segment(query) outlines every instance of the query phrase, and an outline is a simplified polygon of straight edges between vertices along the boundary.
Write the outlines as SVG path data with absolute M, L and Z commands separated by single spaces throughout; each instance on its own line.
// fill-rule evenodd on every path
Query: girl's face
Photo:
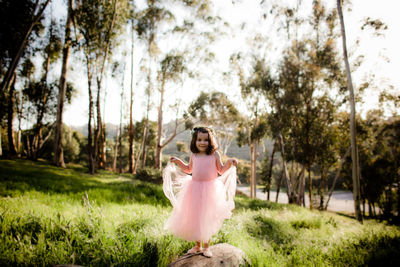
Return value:
M 199 153 L 203 154 L 207 152 L 206 151 L 209 145 L 209 137 L 208 133 L 199 132 L 197 133 L 196 146 L 199 151 Z

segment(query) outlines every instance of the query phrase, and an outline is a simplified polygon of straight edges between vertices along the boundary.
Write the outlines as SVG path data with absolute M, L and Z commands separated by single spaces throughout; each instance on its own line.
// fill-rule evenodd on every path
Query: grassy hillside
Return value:
M 94 176 L 90 176 L 79 166 L 71 166 L 67 169 L 59 169 L 42 162 L 36 163 L 21 160 L 13 161 L 1 160 L 0 168 L 0 265 L 43 265 L 60 264 L 101 265 L 164 266 L 186 252 L 193 244 L 173 237 L 163 230 L 163 224 L 171 210 L 171 206 L 163 194 L 161 186 L 133 180 L 127 175 L 119 175 L 104 171 Z M 236 208 L 231 219 L 225 222 L 219 234 L 212 239 L 212 243 L 227 242 L 245 251 L 254 266 L 358 266 L 365 265 L 398 266 L 400 262 L 400 228 L 369 220 L 361 225 L 351 218 L 327 212 L 310 211 L 296 206 L 280 205 L 236 196 Z

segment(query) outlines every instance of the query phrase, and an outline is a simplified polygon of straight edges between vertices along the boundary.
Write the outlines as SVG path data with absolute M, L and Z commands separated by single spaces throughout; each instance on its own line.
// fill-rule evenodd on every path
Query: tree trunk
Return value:
M 300 196 L 299 205 L 304 207 L 306 206 L 305 197 L 306 182 L 306 178 L 304 174 L 304 172 L 301 176 L 300 181 L 301 189 L 300 193 L 299 193 L 301 197 Z
M 32 18 L 31 23 L 26 31 L 23 39 L 16 54 L 13 58 L 4 76 L 4 78 L 1 84 L 1 88 L 0 92 L 2 92 L 9 91 L 10 87 L 12 84 L 15 77 L 12 76 L 14 76 L 18 66 L 20 60 L 25 50 L 29 40 L 29 38 L 35 25 L 39 22 L 44 11 L 50 1 L 51 0 L 45 0 L 47 1 L 41 5 L 43 6 L 39 7 L 40 0 L 37 0 L 35 6 L 35 11 L 38 7 L 40 8 L 37 13 L 32 15 Z
M 270 161 L 268 177 L 267 178 L 267 201 L 271 200 L 270 199 L 271 182 L 272 172 L 274 157 L 274 156 L 276 149 L 277 141 L 275 140 L 273 147 L 273 148 Z
M 399 181 L 397 184 L 397 219 L 399 223 L 400 221 L 400 186 Z M 1 146 L 1 141 L 0 144 Z M 398 181 L 400 180 L 396 180 Z
M 289 203 L 292 203 L 291 196 L 292 198 L 292 186 L 289 174 L 287 168 L 285 157 L 284 146 L 283 142 L 283 138 L 281 134 L 279 134 L 279 142 L 282 158 L 283 170 L 287 185 L 287 192 L 289 200 Z
M 161 164 L 162 158 L 161 160 L 162 154 L 162 147 L 163 149 L 161 142 L 163 127 L 163 111 L 164 97 L 165 87 L 164 89 L 165 83 L 165 79 L 162 79 L 162 82 L 160 90 L 160 103 L 158 109 L 158 118 L 157 137 L 156 151 L 155 160 L 155 165 L 156 169 L 161 169 Z
M 361 223 L 363 222 L 360 206 L 361 197 L 360 194 L 360 175 L 358 165 L 357 145 L 356 141 L 355 108 L 355 104 L 353 87 L 349 63 L 347 53 L 346 38 L 344 22 L 342 10 L 341 5 L 341 0 L 337 0 L 337 6 L 339 18 L 340 19 L 341 31 L 343 48 L 344 64 L 345 62 L 347 80 L 348 88 L 350 96 L 350 105 L 351 109 L 350 122 L 351 146 L 352 164 L 353 191 L 353 195 L 355 212 L 355 216 L 357 220 Z
M 308 169 L 307 167 L 308 174 L 309 190 L 309 205 L 310 209 L 313 209 L 312 194 L 312 184 L 311 171 L 311 167 L 309 163 L 308 165 Z
M 372 215 L 372 208 L 371 203 L 372 202 L 368 201 L 368 206 L 369 216 L 371 219 Z
M 250 159 L 251 163 L 250 184 L 250 197 L 252 198 L 256 198 L 256 161 L 257 145 L 255 141 L 252 141 L 250 144 Z
M 134 172 L 134 168 L 135 160 L 134 156 L 135 152 L 134 147 L 134 141 L 133 120 L 133 100 L 134 72 L 134 41 L 134 23 L 132 19 L 132 26 L 131 30 L 132 34 L 131 53 L 131 76 L 130 105 L 129 126 L 129 153 L 128 157 L 129 163 L 128 169 L 129 167 L 129 173 L 133 174 Z
M 103 127 L 103 123 L 101 115 L 101 97 L 102 83 L 106 64 L 109 53 L 110 46 L 111 40 L 111 34 L 113 30 L 116 16 L 116 10 L 117 0 L 114 0 L 113 5 L 113 9 L 112 20 L 107 32 L 106 36 L 104 54 L 101 60 L 100 64 L 100 71 L 98 71 L 96 76 L 97 86 L 97 97 L 96 101 L 97 121 L 97 125 L 95 137 L 95 157 L 98 164 L 98 168 L 103 169 L 105 168 L 106 160 L 105 146 L 106 142 L 105 132 L 105 128 Z
M 303 166 L 303 168 L 299 178 L 299 183 L 297 199 L 297 204 L 301 206 L 302 205 L 304 204 L 305 186 L 305 177 L 304 173 L 305 169 L 305 166 Z
M 71 51 L 72 42 L 71 37 L 71 32 L 73 17 L 73 12 L 74 0 L 68 0 L 68 10 L 67 21 L 65 27 L 65 37 L 63 49 L 63 55 L 61 73 L 59 84 L 59 90 L 57 102 L 57 113 L 56 128 L 54 146 L 54 153 L 53 164 L 57 166 L 65 168 L 65 164 L 63 154 L 63 146 L 62 142 L 63 128 L 63 112 L 65 99 L 66 89 L 66 84 L 68 72 L 68 64 Z
M 91 83 L 92 77 L 90 65 L 90 58 L 88 54 L 87 56 L 87 67 L 88 85 L 89 105 L 88 128 L 88 141 L 89 167 L 89 172 L 90 174 L 94 174 L 95 170 L 95 161 L 93 147 L 92 125 L 93 109 L 93 103 L 92 92 Z
M 140 160 L 143 167 L 143 165 L 142 160 L 141 160 L 143 148 L 144 148 L 146 140 L 145 141 L 145 137 L 147 134 L 147 126 L 145 123 L 143 131 L 141 145 L 140 143 L 138 154 L 137 152 L 136 158 L 137 160 L 135 161 L 133 173 L 136 173 L 138 166 Z
M 325 172 L 324 168 L 322 168 L 321 173 L 320 183 L 319 188 L 319 194 L 320 198 L 319 209 L 322 210 L 324 209 L 324 201 L 325 191 L 326 181 Z
M 123 169 L 122 164 L 122 128 L 123 110 L 123 88 L 121 91 L 120 109 L 120 119 L 119 132 L 119 136 L 118 140 L 119 144 L 119 173 L 122 173 Z
M 13 126 L 14 113 L 15 95 L 15 86 L 14 88 L 15 80 L 15 74 L 14 74 L 12 79 L 12 83 L 9 89 L 8 110 L 8 136 L 9 156 L 12 158 L 17 156 L 17 153 L 15 143 L 14 133 Z
M 278 201 L 278 199 L 281 186 L 284 174 L 284 170 L 282 170 L 280 178 L 278 183 L 276 197 L 276 204 Z
M 17 153 L 21 155 L 23 151 L 22 146 L 22 129 L 21 129 L 23 114 L 23 97 L 21 97 L 20 102 L 20 106 L 18 109 L 18 129 L 16 145 Z
M 90 88 L 89 91 L 89 109 L 88 128 L 88 144 L 89 164 L 89 170 L 90 174 L 94 174 L 95 170 L 95 165 L 93 152 L 93 147 L 92 142 L 93 144 L 92 138 L 93 140 L 92 133 L 92 128 L 91 123 L 92 125 L 93 107 L 92 94 Z
M 335 188 L 336 183 L 339 177 L 341 170 L 346 159 L 350 153 L 351 151 L 351 145 L 347 150 L 345 154 L 343 156 L 340 161 L 339 166 L 334 179 L 333 183 L 329 192 L 327 202 L 326 200 L 325 208 L 323 209 L 327 210 L 329 202 Z
M 31 152 L 30 139 L 29 135 L 26 135 L 26 149 L 27 147 L 26 153 L 28 158 L 31 157 Z
M 21 143 L 22 131 L 20 126 L 21 122 L 19 120 L 19 124 L 17 136 L 16 149 L 18 154 L 21 154 Z
M 96 159 L 97 163 L 97 168 L 102 169 L 104 168 L 104 165 L 102 161 L 102 153 L 101 155 L 102 147 L 102 139 L 103 125 L 101 115 L 100 95 L 101 91 L 101 87 L 99 83 L 97 83 L 97 89 L 96 106 L 97 126 L 95 130 L 94 145 L 94 158 Z
M 141 166 L 143 169 L 146 165 L 147 155 L 147 146 L 146 144 L 147 140 L 147 136 L 148 132 L 146 131 L 145 135 L 143 140 L 144 140 L 142 152 L 142 162 Z M 147 128 L 146 129 L 147 131 Z
M 122 120 L 120 123 L 120 128 L 119 133 L 120 131 L 119 138 L 119 166 L 119 173 L 122 173 L 123 172 L 122 159 Z
M 2 150 L 2 129 L 0 126 L 0 157 L 4 156 L 3 155 Z
M 146 146 L 148 133 L 149 123 L 150 104 L 150 94 L 151 90 L 149 86 L 148 94 L 147 99 L 147 105 L 145 123 L 143 133 L 141 148 L 141 154 L 142 152 L 141 159 L 141 166 L 142 168 L 145 167 L 146 163 L 147 154 L 147 150 Z M 149 85 L 150 87 L 150 77 L 149 79 Z
M 118 149 L 119 133 L 119 128 L 117 125 L 116 129 L 117 134 L 116 134 L 114 150 L 113 161 L 112 169 L 115 173 L 117 170 L 117 161 Z

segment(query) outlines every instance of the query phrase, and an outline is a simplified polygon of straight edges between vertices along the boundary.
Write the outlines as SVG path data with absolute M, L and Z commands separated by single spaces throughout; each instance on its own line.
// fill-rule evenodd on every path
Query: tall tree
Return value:
M 360 187 L 360 171 L 358 157 L 356 138 L 355 115 L 355 106 L 354 93 L 349 62 L 348 60 L 346 38 L 345 27 L 342 9 L 342 5 L 341 0 L 337 0 L 337 8 L 340 21 L 341 29 L 342 40 L 343 50 L 343 57 L 345 65 L 346 70 L 347 82 L 347 86 L 349 91 L 350 99 L 350 106 L 351 110 L 350 117 L 350 124 L 351 146 L 352 167 L 353 187 L 353 193 L 355 213 L 356 218 L 359 222 L 363 222 L 360 205 L 361 200 Z
M 160 101 L 158 109 L 158 120 L 157 141 L 155 162 L 155 166 L 157 169 L 161 169 L 162 149 L 168 144 L 179 134 L 178 129 L 179 125 L 184 121 L 179 122 L 178 118 L 176 118 L 175 126 L 172 134 L 162 143 L 163 131 L 163 113 L 165 93 L 165 87 L 167 82 L 170 81 L 178 80 L 182 74 L 185 69 L 185 64 L 183 56 L 178 54 L 167 54 L 161 62 L 161 68 L 159 72 L 158 78 L 159 82 Z
M 123 117 L 123 109 L 124 93 L 123 86 L 121 86 L 121 90 L 120 109 L 120 119 L 119 130 L 118 132 L 120 133 L 118 137 L 118 142 L 119 160 L 119 169 L 118 167 L 119 173 L 122 173 L 123 171 L 122 158 L 122 141 Z M 123 85 L 123 78 L 121 84 Z M 116 146 L 117 148 L 117 145 Z
M 147 64 L 148 64 L 147 69 L 146 107 L 146 115 L 145 126 L 143 129 L 143 139 L 139 150 L 140 154 L 142 167 L 144 167 L 146 160 L 146 156 L 147 150 L 146 146 L 147 142 L 146 139 L 148 135 L 148 118 L 151 107 L 151 96 L 153 92 L 154 84 L 152 73 L 153 66 L 155 57 L 160 51 L 157 40 L 159 27 L 165 22 L 173 20 L 173 14 L 167 9 L 161 6 L 161 1 L 157 0 L 146 0 L 147 7 L 139 14 L 137 29 L 139 38 L 146 42 L 148 59 Z M 136 171 L 137 162 L 134 168 Z
M 274 83 L 269 72 L 264 63 L 259 60 L 255 60 L 253 64 L 250 76 L 246 81 L 243 77 L 243 71 L 238 67 L 241 84 L 241 92 L 242 98 L 246 104 L 249 115 L 248 117 L 242 117 L 242 120 L 239 124 L 237 141 L 239 145 L 245 144 L 249 145 L 250 151 L 251 170 L 250 177 L 250 197 L 256 198 L 257 170 L 258 147 L 262 141 L 268 130 L 267 118 L 268 116 L 264 107 L 259 103 L 263 103 L 265 99 L 263 91 L 268 90 L 266 87 L 271 87 Z
M 119 24 L 124 22 L 124 14 L 116 10 L 123 10 L 127 7 L 123 5 L 123 1 L 115 0 L 108 4 L 108 5 L 104 3 L 103 9 L 104 9 L 103 13 L 102 30 L 99 31 L 98 38 L 96 68 L 97 98 L 96 96 L 97 125 L 95 139 L 95 153 L 97 154 L 98 168 L 105 168 L 106 157 L 105 148 L 105 126 L 103 123 L 101 113 L 101 99 L 102 83 L 104 76 L 106 63 L 108 59 L 112 46 L 115 41 L 116 33 L 115 29 L 121 27 Z M 122 20 L 118 24 L 117 18 L 118 17 Z
M 74 0 L 67 0 L 68 9 L 67 18 L 65 26 L 64 41 L 62 51 L 63 55 L 62 62 L 61 73 L 59 83 L 59 89 L 57 101 L 57 115 L 55 135 L 54 148 L 54 154 L 53 163 L 57 166 L 65 168 L 64 156 L 63 151 L 63 142 L 62 138 L 63 134 L 63 115 L 65 98 L 67 85 L 68 67 L 69 59 L 71 51 L 72 43 L 72 37 L 71 33 L 73 21 L 73 14 Z
M 0 120 L 7 116 L 8 126 L 8 132 L 9 156 L 17 156 L 13 126 L 15 98 L 15 85 L 17 78 L 17 69 L 21 59 L 27 51 L 27 49 L 43 27 L 42 21 L 43 17 L 43 13 L 50 1 L 43 1 L 38 0 L 34 1 L 15 0 L 11 1 L 2 1 L 2 7 L 0 13 L 1 20 L 0 25 L 1 38 L 0 51 L 0 76 L 2 79 L 0 86 L 0 99 L 3 103 L 7 102 L 7 109 L 0 111 Z
M 135 29 L 136 20 L 135 7 L 133 1 L 131 3 L 130 9 L 131 15 L 130 13 L 131 33 L 131 76 L 130 91 L 129 114 L 129 140 L 128 169 L 129 173 L 133 174 L 135 162 L 135 152 L 134 140 L 133 107 L 133 99 L 134 93 L 133 95 L 134 83 L 134 55 L 135 35 L 136 27 Z
M 15 91 L 15 75 L 13 75 L 13 79 L 11 85 L 8 89 L 8 93 L 7 120 L 7 133 L 8 137 L 9 155 L 10 157 L 14 157 L 17 156 L 17 152 L 15 143 L 14 130 L 13 123 L 14 119 Z
M 56 22 L 52 19 L 48 27 L 44 42 L 45 46 L 42 51 L 43 62 L 41 70 L 43 71 L 40 81 L 36 81 L 35 79 L 30 79 L 27 85 L 24 89 L 23 92 L 27 98 L 28 103 L 30 103 L 29 109 L 30 113 L 35 115 L 35 123 L 32 130 L 33 134 L 31 135 L 30 146 L 26 148 L 29 152 L 29 157 L 34 160 L 37 160 L 39 152 L 52 133 L 53 126 L 47 133 L 47 137 L 43 136 L 43 132 L 48 125 L 49 121 L 53 121 L 56 103 L 55 98 L 56 90 L 57 86 L 55 82 L 50 80 L 49 75 L 51 67 L 59 59 L 61 48 L 61 40 L 59 31 Z
M 88 139 L 89 159 L 89 168 L 91 173 L 94 173 L 97 161 L 100 168 L 104 168 L 105 154 L 105 137 L 101 115 L 100 97 L 106 62 L 108 59 L 112 49 L 117 44 L 115 42 L 117 34 L 126 20 L 127 2 L 122 0 L 105 1 L 97 0 L 91 0 L 89 1 L 79 1 L 76 9 L 74 13 L 77 24 L 77 27 L 83 38 L 81 39 L 80 44 L 85 54 L 88 84 L 89 104 Z M 96 111 L 97 118 L 94 137 L 92 131 L 92 117 L 95 117 L 93 98 L 93 90 L 92 86 L 93 78 L 97 84 Z
M 2 81 L 0 91 L 9 91 L 9 89 L 15 79 L 15 72 L 17 69 L 19 62 L 25 51 L 29 43 L 32 32 L 38 29 L 38 26 L 43 17 L 42 18 L 43 13 L 50 1 L 51 0 L 47 0 L 41 3 L 41 0 L 36 0 L 34 3 L 30 1 L 21 1 L 5 1 L 4 5 L 5 9 L 1 8 L 8 13 L 2 14 L 7 18 L 14 17 L 15 14 L 19 14 L 21 10 L 26 12 L 25 15 L 27 17 L 21 17 L 21 21 L 16 21 L 16 23 L 21 25 L 22 35 L 18 35 L 16 42 L 13 44 L 17 49 L 13 51 L 10 55 L 9 59 L 11 60 L 6 71 Z M 16 31 L 11 34 L 15 35 Z M 6 10 L 9 8 L 10 10 Z

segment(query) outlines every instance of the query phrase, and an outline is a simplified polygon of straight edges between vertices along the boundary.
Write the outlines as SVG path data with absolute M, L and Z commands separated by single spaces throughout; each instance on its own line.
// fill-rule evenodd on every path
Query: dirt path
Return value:
M 354 205 L 353 196 L 351 192 L 345 191 L 337 191 L 333 193 L 328 206 L 329 211 L 341 212 L 354 213 Z M 285 192 L 281 192 L 278 197 L 278 203 L 288 204 L 288 198 Z M 249 186 L 237 186 L 237 190 L 249 196 Z M 258 199 L 266 200 L 266 193 L 262 192 L 262 190 L 258 188 L 256 195 Z M 275 202 L 276 198 L 276 192 L 271 190 L 270 199 L 271 201 Z M 309 201 L 307 193 L 305 203 L 308 208 L 309 205 Z

